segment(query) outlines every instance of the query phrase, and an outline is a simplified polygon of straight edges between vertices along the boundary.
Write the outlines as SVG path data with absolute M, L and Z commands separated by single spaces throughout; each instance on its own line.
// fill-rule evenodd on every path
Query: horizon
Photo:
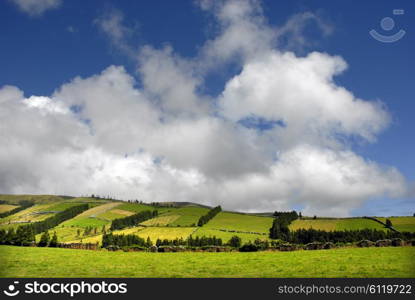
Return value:
M 3 48 L 0 63 L 4 71 L 0 73 L 0 141 L 0 194 L 82 195 L 109 195 L 119 200 L 140 199 L 146 202 L 192 202 L 212 206 L 220 205 L 226 210 L 244 212 L 302 211 L 305 215 L 335 217 L 412 215 L 415 211 L 415 143 L 413 136 L 415 106 L 412 89 L 415 72 L 413 33 L 415 4 L 408 1 L 365 3 L 358 4 L 300 0 L 284 3 L 250 0 L 161 2 L 94 2 L 57 0 L 30 2 L 12 0 L 0 2 L 0 34 Z M 383 42 L 371 34 L 372 29 L 386 37 L 404 29 L 404 35 L 391 42 Z

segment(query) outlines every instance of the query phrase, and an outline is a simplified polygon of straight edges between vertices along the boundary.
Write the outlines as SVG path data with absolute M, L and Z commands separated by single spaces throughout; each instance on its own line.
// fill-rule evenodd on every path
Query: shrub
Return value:
M 239 248 L 239 251 L 242 252 L 254 252 L 258 251 L 259 247 L 257 245 L 249 243 L 245 244 Z

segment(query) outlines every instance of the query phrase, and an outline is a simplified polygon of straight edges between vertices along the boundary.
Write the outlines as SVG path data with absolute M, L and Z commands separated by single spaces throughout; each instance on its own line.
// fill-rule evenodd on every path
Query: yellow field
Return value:
M 147 227 L 149 228 L 144 228 L 144 229 L 137 232 L 137 235 L 145 239 L 147 239 L 148 236 L 154 244 L 157 239 L 167 239 L 172 240 L 177 238 L 181 238 L 186 239 L 197 228 L 185 227 L 176 227 L 178 228 L 172 227 Z
M 16 222 L 21 222 L 38 221 L 42 220 L 49 216 L 49 215 L 46 214 L 42 215 L 32 214 L 34 213 L 43 211 L 47 211 L 49 207 L 50 207 L 55 204 L 54 203 L 51 203 L 47 204 L 43 204 L 35 205 L 4 218 L 0 219 L 0 224 L 8 224 L 10 220 L 11 223 Z
M 316 219 L 298 219 L 294 221 L 290 224 L 289 228 L 294 231 L 300 229 L 308 229 L 312 228 L 318 230 L 332 231 L 337 230 L 350 230 L 369 229 L 386 230 L 382 225 L 370 219 L 358 218 L 329 219 L 322 219 L 318 218 Z
M 8 212 L 9 211 L 14 209 L 18 207 L 17 205 L 11 205 L 5 204 L 1 204 L 0 207 L 0 213 Z
M 134 212 L 124 210 L 120 209 L 113 209 L 108 212 L 111 212 L 117 214 L 119 214 L 125 216 L 130 216 L 134 214 Z
M 141 223 L 142 225 L 151 226 L 164 226 L 173 222 L 182 216 L 178 215 L 168 215 L 166 216 L 161 216 L 156 218 L 150 219 Z
M 104 204 L 97 206 L 96 206 L 83 212 L 72 219 L 68 221 L 70 221 L 76 219 L 80 219 L 89 217 L 94 216 L 98 216 L 98 215 L 106 212 L 121 204 L 120 202 L 111 202 L 109 203 Z

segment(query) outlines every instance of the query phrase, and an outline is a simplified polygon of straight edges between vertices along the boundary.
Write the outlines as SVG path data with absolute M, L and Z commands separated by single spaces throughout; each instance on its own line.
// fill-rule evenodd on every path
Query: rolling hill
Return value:
M 34 202 L 34 205 L 9 216 L 0 219 L 0 229 L 6 229 L 24 224 L 41 221 L 63 210 L 81 203 L 88 203 L 89 209 L 71 219 L 64 221 L 49 231 L 56 232 L 60 242 L 74 242 L 91 243 L 101 242 L 103 230 L 108 230 L 113 220 L 126 217 L 147 210 L 158 210 L 158 216 L 145 221 L 134 227 L 121 230 L 114 231 L 115 234 L 134 234 L 146 239 L 148 236 L 153 242 L 158 239 L 170 239 L 181 238 L 185 239 L 191 235 L 194 237 L 213 236 L 220 238 L 225 242 L 235 235 L 239 236 L 243 243 L 257 239 L 268 240 L 268 234 L 274 218 L 268 213 L 247 214 L 238 212 L 222 211 L 211 219 L 208 223 L 201 227 L 196 226 L 199 218 L 207 213 L 210 207 L 189 202 L 181 202 L 155 203 L 151 204 L 126 202 L 117 200 L 101 199 L 86 197 L 75 197 L 44 195 L 0 195 L 1 204 L 0 211 L 5 211 L 17 208 L 20 200 L 28 200 Z M 310 218 L 304 217 L 291 223 L 290 230 L 314 228 L 327 231 L 340 230 L 372 229 L 389 230 L 382 225 L 370 219 L 362 218 Z M 415 232 L 415 217 L 390 217 L 394 227 L 398 230 Z M 385 218 L 378 217 L 379 221 L 385 222 Z

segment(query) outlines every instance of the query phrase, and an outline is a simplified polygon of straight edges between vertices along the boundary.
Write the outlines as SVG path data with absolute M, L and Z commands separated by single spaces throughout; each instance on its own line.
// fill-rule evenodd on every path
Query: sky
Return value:
M 212 1 L 7 0 L 0 3 L 0 193 L 27 194 L 98 195 L 147 201 L 190 201 L 242 211 L 302 210 L 303 214 L 324 216 L 397 215 L 412 215 L 415 211 L 415 141 L 413 131 L 415 127 L 415 59 L 414 24 L 415 4 L 411 1 L 379 1 L 354 4 L 350 1 L 264 1 L 246 0 Z M 372 37 L 371 29 L 385 37 L 394 40 L 387 43 Z

